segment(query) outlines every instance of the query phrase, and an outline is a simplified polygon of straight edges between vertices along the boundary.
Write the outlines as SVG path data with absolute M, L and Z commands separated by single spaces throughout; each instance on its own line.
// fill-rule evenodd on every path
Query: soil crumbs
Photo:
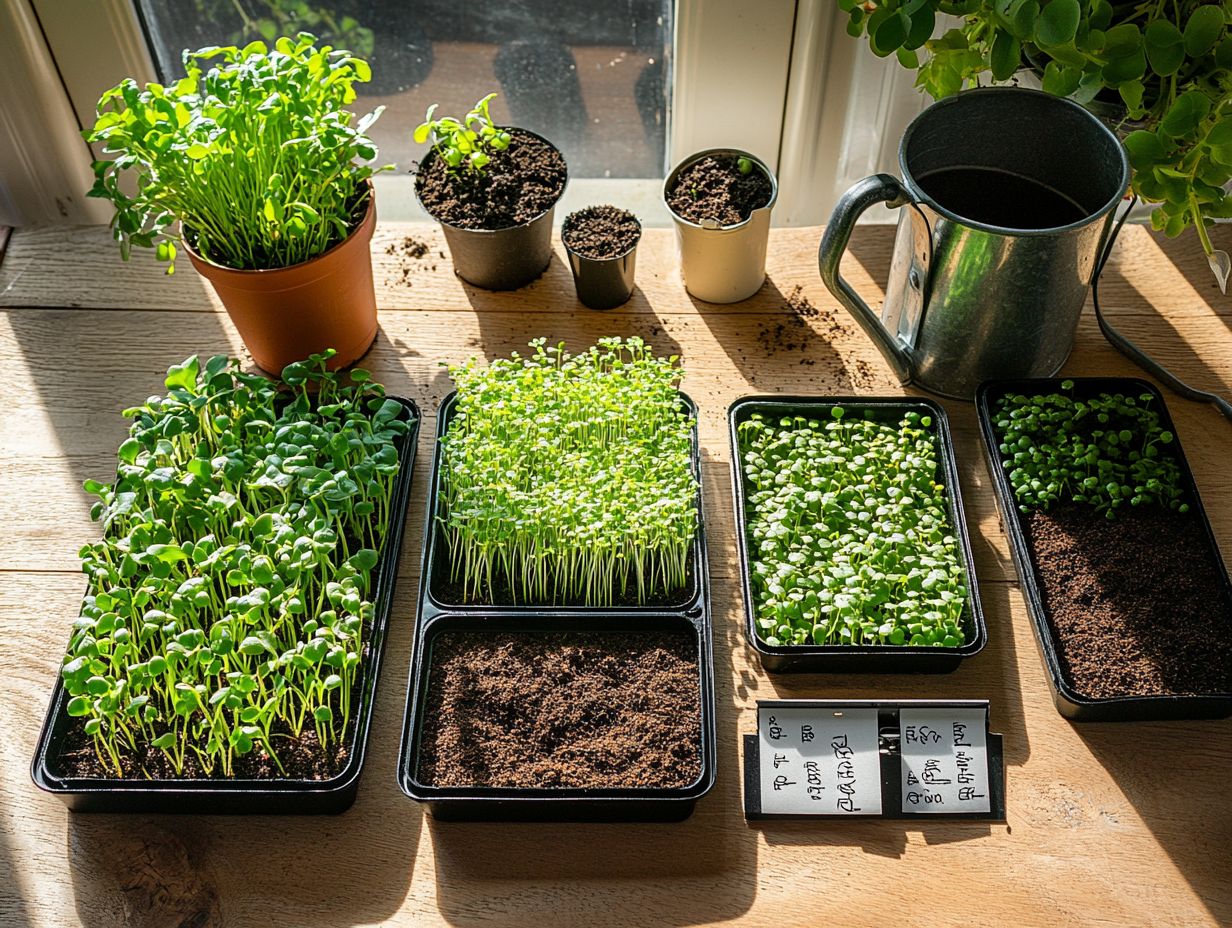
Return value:
M 1086 507 L 1071 505 L 1032 513 L 1026 523 L 1064 675 L 1077 692 L 1090 698 L 1225 693 L 1232 691 L 1232 603 L 1222 587 L 1199 518 L 1155 507 L 1120 510 L 1112 521 Z
M 632 249 L 641 237 L 641 224 L 631 212 L 609 205 L 587 207 L 571 214 L 566 218 L 562 227 L 562 240 L 569 250 L 583 257 L 598 260 L 620 257 Z
M 514 788 L 681 788 L 695 782 L 701 771 L 700 698 L 696 641 L 679 634 L 583 633 L 498 633 L 486 632 L 443 632 L 434 640 L 418 772 L 421 782 L 436 787 L 476 786 Z
M 511 140 L 507 150 L 491 152 L 491 160 L 482 173 L 466 170 L 450 171 L 433 150 L 420 164 L 416 173 L 416 188 L 423 205 L 435 219 L 460 228 L 494 230 L 524 224 L 538 217 L 555 204 L 563 192 L 567 171 L 563 155 L 547 142 L 517 128 L 510 130 Z
M 768 203 L 772 193 L 772 186 L 766 174 L 756 165 L 745 175 L 739 171 L 738 158 L 734 156 L 709 156 L 688 167 L 677 176 L 676 183 L 667 198 L 669 208 L 680 217 L 698 224 L 710 220 L 722 226 L 735 225 L 749 218 L 752 212 Z
M 438 269 L 436 263 L 429 264 L 423 259 L 434 260 L 430 256 L 431 247 L 429 243 L 410 236 L 406 236 L 387 245 L 383 253 L 400 259 L 396 270 L 397 276 L 394 280 L 387 279 L 385 285 L 400 284 L 408 287 L 412 286 L 411 277 L 416 271 L 426 269 L 434 272 Z M 443 251 L 438 251 L 439 258 L 443 260 L 445 256 Z

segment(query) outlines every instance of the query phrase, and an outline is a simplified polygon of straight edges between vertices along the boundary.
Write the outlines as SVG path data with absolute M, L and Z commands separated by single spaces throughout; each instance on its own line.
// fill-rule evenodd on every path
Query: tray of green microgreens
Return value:
M 115 482 L 86 481 L 103 536 L 80 550 L 88 586 L 55 687 L 32 769 L 36 783 L 78 810 L 206 812 L 338 812 L 353 803 L 363 759 L 397 570 L 419 421 L 414 402 L 390 396 L 361 369 L 342 376 L 327 372 L 328 352 L 286 367 L 280 383 L 242 372 L 239 363 L 224 357 L 190 358 L 168 370 L 166 392 L 124 412 L 134 423 L 119 450 Z
M 729 409 L 733 482 L 748 638 L 767 671 L 947 672 L 984 647 L 986 635 L 946 414 L 936 402 L 917 398 L 756 396 L 739 399 Z
M 1232 713 L 1232 584 L 1164 399 L 1155 385 L 1135 377 L 991 380 L 977 389 L 976 408 L 994 489 L 1029 614 L 1059 713 L 1074 721 L 1116 721 L 1224 717 Z

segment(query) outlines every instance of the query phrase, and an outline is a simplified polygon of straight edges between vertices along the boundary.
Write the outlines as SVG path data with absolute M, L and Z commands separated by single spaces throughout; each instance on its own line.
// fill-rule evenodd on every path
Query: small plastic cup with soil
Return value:
M 768 167 L 751 153 L 734 149 L 710 149 L 687 158 L 670 173 L 664 182 L 664 199 L 673 216 L 680 253 L 682 274 L 687 291 L 700 300 L 717 303 L 738 302 L 754 295 L 764 283 L 770 215 L 777 196 L 777 181 Z
M 415 171 L 415 193 L 422 208 L 441 223 L 457 274 L 470 284 L 489 290 L 514 290 L 538 279 L 551 261 L 551 233 L 555 206 L 564 191 L 568 174 L 564 156 L 550 141 L 524 128 L 495 126 L 486 110 L 491 96 L 480 103 L 464 122 L 482 133 L 492 132 L 495 141 L 481 143 L 464 155 L 450 145 L 447 126 L 463 122 L 429 118 L 416 132 L 416 141 L 431 140 L 432 146 Z
M 636 251 L 641 235 L 641 224 L 631 212 L 608 205 L 586 207 L 567 216 L 562 228 L 562 240 L 567 251 L 579 300 L 590 309 L 603 310 L 615 308 L 628 302 L 634 286 Z

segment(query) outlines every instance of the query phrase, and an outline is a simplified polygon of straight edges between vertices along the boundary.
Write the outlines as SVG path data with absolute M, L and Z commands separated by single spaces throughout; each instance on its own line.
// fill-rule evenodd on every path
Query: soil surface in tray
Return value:
M 666 633 L 529 633 L 443 632 L 434 640 L 417 775 L 423 784 L 439 787 L 474 786 L 528 788 L 681 788 L 695 782 L 701 771 L 699 675 L 696 641 L 683 635 Z
M 1121 509 L 1112 521 L 1090 508 L 1072 505 L 1031 513 L 1027 521 L 1037 572 L 1041 575 L 1043 598 L 1055 634 L 1064 675 L 1076 692 L 1090 698 L 1223 693 L 1232 692 L 1232 606 L 1220 583 L 1200 518 L 1157 508 Z
M 583 257 L 598 260 L 620 257 L 632 249 L 637 243 L 641 234 L 641 225 L 632 213 L 613 206 L 604 205 L 589 207 L 571 214 L 562 225 L 562 240 L 569 250 Z
M 506 150 L 492 152 L 490 162 L 482 174 L 469 170 L 449 171 L 434 151 L 423 159 L 416 176 L 416 189 L 425 208 L 437 220 L 465 229 L 497 230 L 528 223 L 553 206 L 563 192 L 567 171 L 563 156 L 550 144 L 518 129 L 510 129 L 511 141 Z
M 755 163 L 749 173 L 743 174 L 739 171 L 737 158 L 733 156 L 707 156 L 678 174 L 674 187 L 667 198 L 669 208 L 680 217 L 698 224 L 710 219 L 723 226 L 735 225 L 747 219 L 754 210 L 766 205 L 770 199 L 772 191 L 770 180 Z

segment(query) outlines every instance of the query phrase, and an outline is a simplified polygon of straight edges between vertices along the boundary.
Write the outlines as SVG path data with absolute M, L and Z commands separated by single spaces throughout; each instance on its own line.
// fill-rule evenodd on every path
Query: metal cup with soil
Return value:
M 696 298 L 711 303 L 733 303 L 749 298 L 760 289 L 765 280 L 765 267 L 771 211 L 777 198 L 777 181 L 768 166 L 750 153 L 734 149 L 709 149 L 688 157 L 665 178 L 663 194 L 675 224 L 683 278 L 687 291 Z
M 604 310 L 615 308 L 627 302 L 633 291 L 637 245 L 641 236 L 641 224 L 632 213 L 612 206 L 605 205 L 588 207 L 568 215 L 562 227 L 562 240 L 567 252 L 579 301 L 591 309 Z
M 415 193 L 422 208 L 441 223 L 456 273 L 467 282 L 487 290 L 513 290 L 534 281 L 546 270 L 552 257 L 551 236 L 555 205 L 564 191 L 568 176 L 565 158 L 551 142 L 531 131 L 508 127 L 510 141 L 506 150 L 490 152 L 491 160 L 482 171 L 447 167 L 435 149 L 430 149 L 415 173 Z
M 1162 395 L 1152 384 L 1135 378 L 989 380 L 976 394 L 977 414 L 1002 519 L 1058 711 L 1074 721 L 1118 721 L 1223 717 L 1232 714 L 1232 585 Z M 1107 414 L 1107 422 L 1073 419 L 1084 449 L 1113 434 L 1127 453 L 1169 460 L 1176 468 L 1174 507 L 1141 493 L 1128 482 L 1101 475 L 1097 456 L 1089 462 L 1093 483 L 1085 490 L 1086 477 L 1058 490 L 1048 505 L 1021 501 L 1014 486 L 1015 453 L 1034 451 L 1006 443 L 1004 397 L 1039 398 L 1060 395 L 1082 404 L 1103 397 L 1123 397 L 1159 415 L 1155 436 L 1145 438 L 1134 421 Z M 1122 501 L 1111 512 L 1092 503 L 1116 491 Z

